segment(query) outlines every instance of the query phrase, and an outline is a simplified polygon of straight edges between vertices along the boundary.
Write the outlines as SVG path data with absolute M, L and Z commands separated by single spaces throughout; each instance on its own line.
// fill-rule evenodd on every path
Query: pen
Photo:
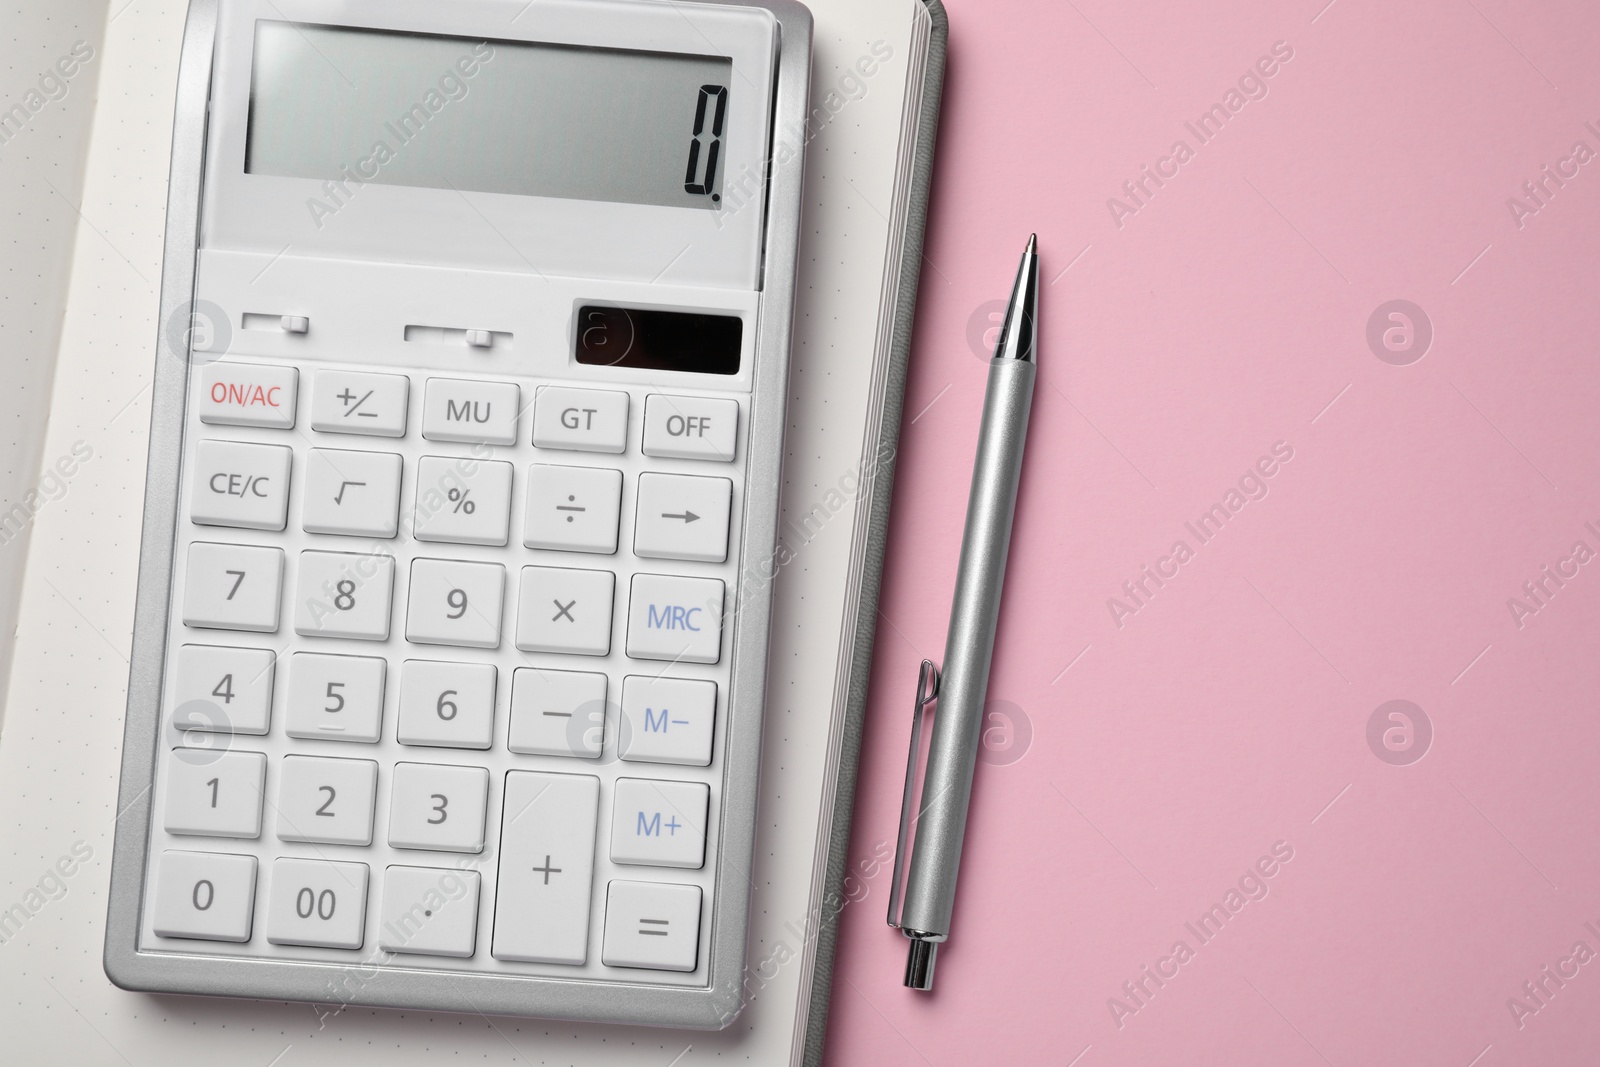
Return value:
M 931 990 L 937 946 L 948 938 L 977 753 L 1036 370 L 1038 267 L 1035 234 L 1025 248 L 989 372 L 942 670 L 924 659 L 920 669 L 887 921 L 910 939 L 904 985 L 917 990 Z M 925 709 L 937 698 L 914 844 L 907 867 L 901 868 L 910 826 L 918 754 Z

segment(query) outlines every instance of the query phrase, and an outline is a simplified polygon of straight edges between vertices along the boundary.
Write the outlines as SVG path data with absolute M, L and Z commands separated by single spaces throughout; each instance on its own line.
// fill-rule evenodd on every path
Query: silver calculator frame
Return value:
M 138 950 L 158 746 L 189 373 L 188 331 L 166 328 L 187 321 L 195 287 L 214 47 L 218 21 L 217 0 L 191 0 L 182 42 L 175 110 L 144 515 L 104 957 L 105 974 L 120 988 L 142 991 L 312 1002 L 305 992 L 338 986 L 351 994 L 339 1004 L 706 1029 L 725 1029 L 742 1009 L 771 603 L 770 561 L 776 542 L 790 352 L 794 311 L 813 19 L 798 0 L 694 0 L 699 4 L 759 7 L 773 13 L 779 33 L 765 218 L 762 229 L 761 305 L 752 388 L 742 540 L 743 574 L 732 619 L 730 701 L 708 978 L 704 987 L 665 987 L 634 983 L 370 965 L 360 958 L 348 965 Z M 791 154 L 775 151 L 785 133 L 795 137 Z M 354 991 L 342 980 L 354 970 L 363 974 Z

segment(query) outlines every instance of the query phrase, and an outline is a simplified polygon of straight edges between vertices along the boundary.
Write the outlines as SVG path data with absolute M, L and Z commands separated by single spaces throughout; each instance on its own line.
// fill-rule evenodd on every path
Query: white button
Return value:
M 281 840 L 318 843 L 364 845 L 371 844 L 373 814 L 376 791 L 377 765 L 374 761 L 300 756 L 286 756 L 282 763 L 279 788 L 277 834 Z
M 488 772 L 482 768 L 401 762 L 394 767 L 388 840 L 392 847 L 471 853 L 483 851 L 487 802 Z
M 615 880 L 609 883 L 602 960 L 605 965 L 688 972 L 695 969 L 698 951 L 702 891 L 697 886 Z
M 375 744 L 380 738 L 387 661 L 381 658 L 334 655 L 299 652 L 291 657 L 285 733 L 292 737 Z
M 632 658 L 700 663 L 716 663 L 720 654 L 720 631 L 724 586 L 720 580 L 637 573 L 632 580 L 626 653 Z
M 379 948 L 390 952 L 466 958 L 474 954 L 481 877 L 476 871 L 398 866 L 390 866 L 385 872 L 379 934 Z
M 407 660 L 402 669 L 397 736 L 400 743 L 406 745 L 478 749 L 488 749 L 492 743 L 497 668 L 492 664 Z
M 414 643 L 453 645 L 495 649 L 500 645 L 505 571 L 501 564 L 487 564 L 435 559 L 415 559 L 412 565 L 405 638 Z
M 191 482 L 190 515 L 195 524 L 275 531 L 285 528 L 292 451 L 289 447 L 203 439 L 197 444 Z
M 611 554 L 616 551 L 622 482 L 622 472 L 609 469 L 535 464 L 530 467 L 525 519 L 524 545 L 531 548 Z
M 423 435 L 427 440 L 500 445 L 514 444 L 517 439 L 517 419 L 520 402 L 520 390 L 516 384 L 433 378 L 426 385 L 423 418 Z
M 707 766 L 711 758 L 717 686 L 713 681 L 629 676 L 624 679 L 621 705 L 622 723 L 619 733 L 620 758 L 628 761 Z
M 464 331 L 466 343 L 471 347 L 484 348 L 493 347 L 493 331 L 478 329 L 469 329 Z
M 732 484 L 729 479 L 645 473 L 640 476 L 638 487 L 634 552 L 641 557 L 717 562 L 726 561 Z
M 302 509 L 303 527 L 307 532 L 385 538 L 396 537 L 398 526 L 398 507 L 403 459 L 398 454 L 330 449 L 311 449 L 307 455 L 305 487 Z
M 258 735 L 267 733 L 270 721 L 275 658 L 272 650 L 185 644 L 179 648 L 176 659 L 172 692 L 173 724 L 179 730 Z
M 703 866 L 709 786 L 699 783 L 622 778 L 616 781 L 610 856 L 614 862 L 640 865 L 697 868 Z
M 273 632 L 278 629 L 284 554 L 280 549 L 202 542 L 194 542 L 189 547 L 185 579 L 183 619 L 186 625 L 204 628 Z
M 282 315 L 280 319 L 280 328 L 287 333 L 304 335 L 309 331 L 309 318 L 305 316 L 289 315 Z
M 225 362 L 208 364 L 201 377 L 201 394 L 197 402 L 200 421 L 205 424 L 251 426 L 288 429 L 294 426 L 298 372 L 296 368 Z
M 626 447 L 629 398 L 628 393 L 547 386 L 540 389 L 536 397 L 534 421 L 534 445 L 544 448 L 613 453 L 622 453 Z
M 270 877 L 266 921 L 267 941 L 273 944 L 356 950 L 362 946 L 369 874 L 367 864 L 279 857 L 274 861 Z
M 599 794 L 598 777 L 511 771 L 506 776 L 492 954 L 498 959 L 577 965 L 586 962 Z
M 413 535 L 417 540 L 498 546 L 507 544 L 512 476 L 512 463 L 424 456 L 418 463 Z
M 731 462 L 735 457 L 739 406 L 735 400 L 660 394 L 647 395 L 642 450 L 648 456 Z
M 561 671 L 538 668 L 519 668 L 514 672 L 507 746 L 512 752 L 586 758 L 596 758 L 601 754 L 606 721 L 607 675 L 596 673 Z
M 157 936 L 235 942 L 248 942 L 251 933 L 257 862 L 253 856 L 231 855 L 170 850 L 163 852 L 156 871 L 152 925 Z
M 304 551 L 300 554 L 295 607 L 295 630 L 299 635 L 386 641 L 389 633 L 395 559 L 387 555 Z
M 405 434 L 409 379 L 400 375 L 324 370 L 315 373 L 312 403 L 312 428 L 318 431 L 392 437 L 399 437 Z
M 259 838 L 266 757 L 260 753 L 198 748 L 177 748 L 168 754 L 164 826 L 167 832 L 175 834 L 254 839 Z
M 516 644 L 520 650 L 602 656 L 609 652 L 615 576 L 610 572 L 528 566 L 522 569 L 520 587 Z

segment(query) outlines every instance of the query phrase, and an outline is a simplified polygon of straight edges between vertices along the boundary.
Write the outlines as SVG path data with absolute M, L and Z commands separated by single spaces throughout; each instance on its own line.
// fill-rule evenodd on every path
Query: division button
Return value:
M 535 464 L 530 466 L 523 543 L 530 548 L 610 554 L 616 552 L 623 473 L 613 469 Z

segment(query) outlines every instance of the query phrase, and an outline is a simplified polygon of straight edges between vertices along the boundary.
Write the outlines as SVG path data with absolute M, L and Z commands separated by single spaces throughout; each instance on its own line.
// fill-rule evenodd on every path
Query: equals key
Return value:
M 609 884 L 602 960 L 606 966 L 683 972 L 694 971 L 697 965 L 700 934 L 702 890 L 696 885 L 614 880 Z

